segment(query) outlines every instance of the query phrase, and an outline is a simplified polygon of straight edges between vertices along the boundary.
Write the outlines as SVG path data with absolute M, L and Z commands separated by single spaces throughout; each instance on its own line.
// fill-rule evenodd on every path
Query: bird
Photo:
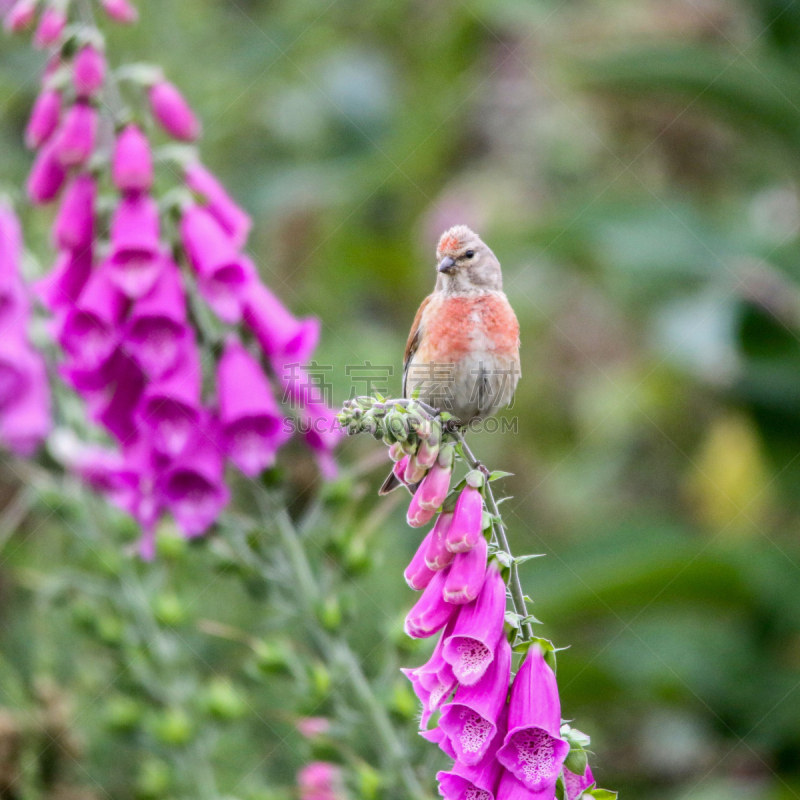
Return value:
M 487 418 L 511 403 L 521 374 L 519 350 L 520 344 L 518 320 L 504 292 L 501 266 L 495 255 L 476 233 L 465 225 L 456 225 L 443 233 L 436 248 L 436 281 L 434 291 L 422 301 L 414 319 L 405 349 L 402 388 L 403 398 L 415 397 L 440 411 L 445 411 L 458 419 L 461 426 Z M 384 495 L 401 484 L 392 472 L 379 492 Z

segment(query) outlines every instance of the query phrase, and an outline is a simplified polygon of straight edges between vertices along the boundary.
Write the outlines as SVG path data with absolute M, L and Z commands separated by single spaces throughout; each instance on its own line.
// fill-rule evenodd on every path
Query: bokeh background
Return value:
M 543 635 L 571 648 L 558 655 L 564 715 L 592 736 L 599 782 L 629 798 L 781 800 L 800 796 L 800 199 L 800 4 L 793 0 L 332 0 L 140 0 L 141 22 L 136 28 L 109 30 L 109 51 L 116 60 L 156 61 L 183 90 L 204 120 L 203 157 L 256 219 L 250 247 L 270 285 L 296 313 L 321 316 L 324 334 L 318 356 L 336 403 L 363 389 L 347 366 L 393 365 L 389 387 L 397 393 L 404 341 L 416 308 L 434 283 L 434 244 L 443 228 L 462 221 L 477 229 L 498 255 L 522 331 L 522 381 L 509 420 L 517 419 L 517 434 L 478 434 L 473 447 L 490 466 L 515 473 L 503 486 L 515 551 L 547 554 L 524 565 L 522 575 Z M 162 668 L 191 695 L 203 684 L 204 709 L 235 720 L 193 746 L 215 766 L 207 796 L 268 797 L 303 760 L 278 677 L 258 671 L 228 628 L 281 637 L 286 617 L 257 576 L 226 568 L 226 549 L 213 539 L 188 547 L 167 538 L 155 568 L 129 563 L 124 519 L 92 530 L 83 517 L 104 518 L 100 502 L 37 489 L 29 506 L 21 467 L 8 462 L 0 490 L 0 706 L 24 707 L 47 728 L 53 763 L 63 749 L 85 795 L 168 796 L 159 752 L 202 712 L 190 703 L 145 723 L 157 746 L 126 734 L 126 714 L 136 714 L 116 647 L 137 623 L 181 632 L 165 639 Z M 421 657 L 409 651 L 388 657 L 379 646 L 413 601 L 400 572 L 417 543 L 397 502 L 372 499 L 383 476 L 378 444 L 348 439 L 341 447 L 342 481 L 324 489 L 336 523 L 316 533 L 321 553 L 356 527 L 375 569 L 360 577 L 343 577 L 352 606 L 350 628 L 371 675 L 385 674 L 386 698 L 401 719 L 410 701 L 394 670 Z M 31 158 L 20 145 L 42 60 L 24 43 L 5 39 L 0 50 L 0 184 L 21 186 Z M 320 485 L 311 461 L 299 449 L 281 459 L 293 510 L 302 514 Z M 31 249 L 47 268 L 47 215 L 21 207 Z M 121 575 L 151 600 L 152 620 L 118 590 Z M 238 715 L 234 684 L 260 712 Z M 28 770 L 58 769 L 31 759 Z

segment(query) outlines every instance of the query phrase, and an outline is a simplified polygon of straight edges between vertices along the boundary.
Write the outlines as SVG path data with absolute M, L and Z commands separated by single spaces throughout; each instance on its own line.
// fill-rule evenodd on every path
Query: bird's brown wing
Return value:
M 419 346 L 422 336 L 421 322 L 423 314 L 432 297 L 431 294 L 422 301 L 413 322 L 407 342 L 404 355 L 402 390 L 402 394 L 404 398 L 406 397 L 407 379 L 409 365 Z

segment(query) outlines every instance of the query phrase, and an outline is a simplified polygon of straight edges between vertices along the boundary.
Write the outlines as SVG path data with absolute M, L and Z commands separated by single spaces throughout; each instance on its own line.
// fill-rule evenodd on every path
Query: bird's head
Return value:
M 491 249 L 468 226 L 458 225 L 447 230 L 442 236 L 436 249 L 437 267 L 437 289 L 452 294 L 468 293 L 478 291 L 502 289 L 502 275 L 500 265 Z

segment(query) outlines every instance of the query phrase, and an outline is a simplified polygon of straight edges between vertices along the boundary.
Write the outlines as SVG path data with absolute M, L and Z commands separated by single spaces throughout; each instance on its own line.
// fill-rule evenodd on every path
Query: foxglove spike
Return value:
M 236 248 L 241 248 L 246 242 L 252 223 L 251 217 L 236 204 L 213 174 L 200 163 L 195 162 L 186 169 L 186 184 L 193 192 L 202 196 L 207 204 L 207 208 L 224 230 Z
M 128 124 L 116 138 L 112 164 L 112 176 L 114 184 L 121 192 L 148 192 L 152 186 L 154 178 L 152 157 L 150 147 L 147 138 L 135 124 Z
M 68 186 L 64 194 L 54 226 L 53 233 L 54 245 L 57 249 L 80 251 L 91 247 L 94 231 L 94 208 L 96 193 L 96 184 L 94 179 L 88 172 L 75 177 Z
M 115 210 L 111 226 L 111 254 L 107 262 L 111 278 L 124 294 L 134 299 L 142 297 L 151 290 L 159 276 L 164 263 L 159 241 L 159 212 L 157 204 L 151 197 L 143 194 L 123 197 Z
M 258 363 L 238 341 L 230 340 L 226 346 L 218 365 L 217 378 L 220 422 L 229 457 L 244 474 L 254 477 L 274 463 L 278 448 L 284 444 L 288 436 L 283 427 L 283 417 L 267 380 Z
M 453 552 L 458 553 L 466 552 L 474 547 L 482 536 L 483 510 L 483 501 L 480 490 L 467 485 L 461 492 L 456 502 L 453 520 L 448 530 L 447 537 L 447 548 Z
M 537 645 L 532 645 L 513 683 L 509 711 L 509 730 L 503 746 L 498 752 L 498 760 L 530 791 L 541 791 L 555 783 L 570 748 L 569 743 L 560 738 L 561 712 L 559 695 L 555 675 L 545 661 L 542 649 Z
M 443 591 L 448 572 L 448 570 L 443 570 L 435 573 L 415 605 L 407 615 L 405 623 L 405 633 L 413 638 L 425 638 L 431 636 L 441 630 L 458 610 L 456 606 L 446 602 L 443 598 Z
M 190 107 L 177 88 L 172 84 L 166 81 L 160 81 L 152 86 L 149 91 L 149 97 L 151 112 L 158 123 L 170 136 L 181 141 L 192 142 L 199 137 L 201 130 L 200 124 Z
M 44 89 L 38 96 L 34 104 L 25 133 L 25 144 L 30 149 L 38 149 L 50 138 L 58 126 L 61 113 L 62 96 L 60 91 L 53 89 Z
M 459 761 L 468 766 L 477 765 L 489 751 L 497 734 L 506 700 L 510 678 L 512 653 L 508 641 L 503 637 L 497 649 L 494 661 L 481 679 L 472 686 L 460 686 L 453 701 L 444 707 L 439 724 L 449 737 Z
M 471 602 L 477 598 L 483 586 L 486 572 L 488 547 L 485 537 L 480 536 L 476 545 L 470 551 L 457 553 L 449 569 L 449 574 L 444 589 L 444 598 L 447 602 L 461 605 Z

